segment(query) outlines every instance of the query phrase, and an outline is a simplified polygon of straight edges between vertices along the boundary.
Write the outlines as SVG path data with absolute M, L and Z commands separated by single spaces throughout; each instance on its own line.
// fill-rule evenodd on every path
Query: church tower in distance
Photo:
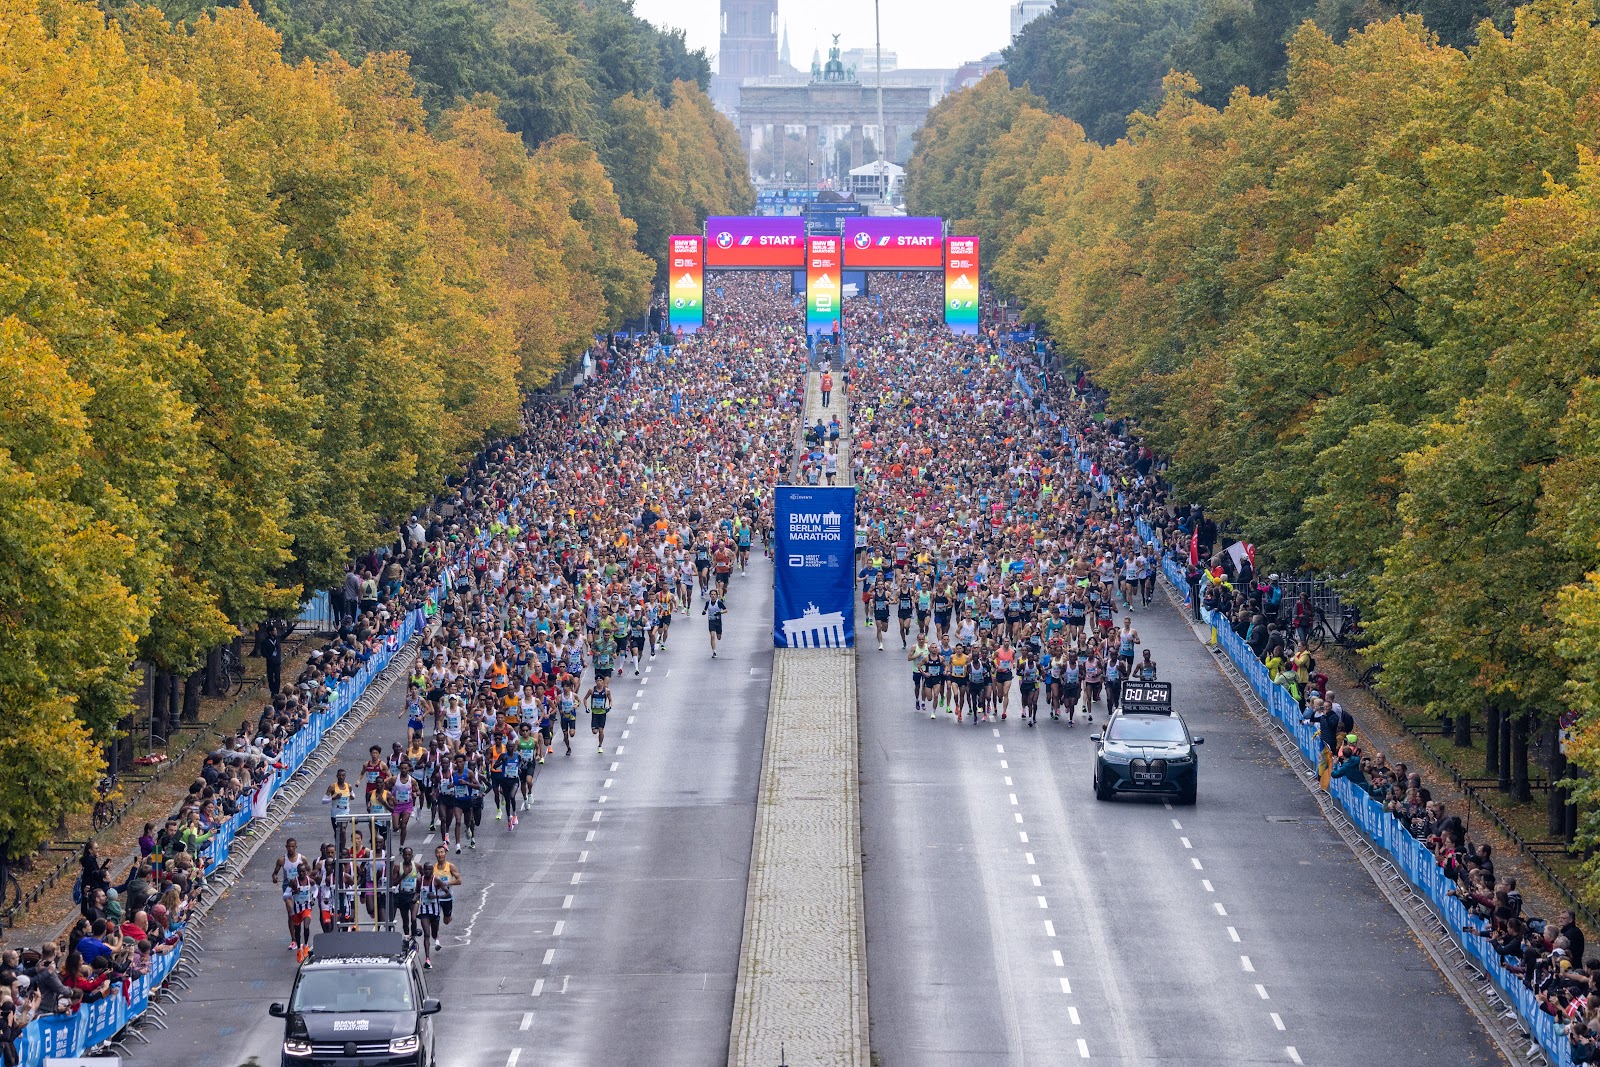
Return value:
M 726 78 L 741 79 L 764 77 L 779 73 L 779 33 L 778 0 L 721 0 L 720 48 L 718 55 L 718 74 Z

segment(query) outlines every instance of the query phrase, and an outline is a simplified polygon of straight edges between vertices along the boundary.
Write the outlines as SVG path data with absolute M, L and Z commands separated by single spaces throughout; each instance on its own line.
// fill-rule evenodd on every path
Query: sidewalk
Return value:
M 870 1059 L 860 834 L 858 707 L 853 649 L 780 649 L 775 652 L 745 922 L 729 1054 L 729 1067 L 774 1067 L 780 1063 L 866 1067 Z M 818 373 L 807 374 L 805 425 L 837 413 L 841 420 L 839 484 L 850 485 L 847 401 L 837 377 L 830 408 L 822 408 Z

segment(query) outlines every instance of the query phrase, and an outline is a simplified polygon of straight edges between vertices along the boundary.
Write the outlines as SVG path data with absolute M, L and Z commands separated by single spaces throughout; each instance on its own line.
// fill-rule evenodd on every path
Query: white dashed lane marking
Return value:
M 534 1016 L 534 1012 L 528 1011 L 523 1014 L 519 1030 L 526 1031 L 531 1029 Z
M 532 996 L 536 997 L 542 995 L 542 991 L 545 983 L 544 979 L 540 978 L 535 981 L 532 991 Z
M 1295 1047 L 1293 1046 L 1287 1046 L 1286 1051 L 1291 1061 L 1296 1064 L 1302 1064 L 1303 1062 Z
M 506 1067 L 516 1067 L 521 1055 L 521 1048 L 510 1050 L 506 1063 Z
M 553 963 L 555 952 L 554 947 L 546 950 L 543 959 L 543 965 L 549 965 Z
M 1263 984 L 1256 984 L 1255 989 L 1261 999 L 1266 1000 L 1270 999 L 1267 989 Z
M 1286 1030 L 1286 1027 L 1278 1013 L 1274 1012 L 1269 1014 L 1276 1028 L 1280 1031 Z
M 1237 931 L 1232 925 L 1227 928 L 1231 940 L 1236 943 L 1240 942 L 1241 939 Z
M 1076 1042 L 1080 1058 L 1086 1059 L 1090 1058 L 1090 1054 L 1088 1048 L 1086 1040 L 1079 1038 Z
M 565 920 L 560 920 L 556 922 L 552 931 L 552 936 L 561 936 L 564 930 Z
M 1240 958 L 1242 969 L 1247 972 L 1254 972 L 1255 969 L 1249 957 L 1245 955 L 1241 955 Z

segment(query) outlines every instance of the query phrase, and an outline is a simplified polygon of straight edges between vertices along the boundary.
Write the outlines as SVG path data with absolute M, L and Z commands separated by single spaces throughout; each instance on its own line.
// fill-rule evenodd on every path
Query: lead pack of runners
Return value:
M 1161 545 L 1142 541 L 1133 520 L 1161 503 L 1149 453 L 1098 418 L 1082 382 L 1043 371 L 1032 341 L 1015 341 L 993 329 L 977 337 L 957 337 L 940 327 L 941 279 L 932 275 L 873 276 L 870 299 L 853 301 L 846 310 L 859 525 L 866 537 L 857 557 L 863 610 L 880 651 L 897 641 L 910 664 L 913 709 L 963 724 L 1018 720 L 1035 727 L 1042 703 L 1049 717 L 1070 726 L 1116 707 L 1124 681 L 1157 679 L 1159 666 L 1143 643 L 1133 616 L 1153 603 Z

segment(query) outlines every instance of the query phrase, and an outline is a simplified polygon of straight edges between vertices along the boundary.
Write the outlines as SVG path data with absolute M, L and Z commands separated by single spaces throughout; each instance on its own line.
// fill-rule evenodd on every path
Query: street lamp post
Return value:
M 884 175 L 884 151 L 885 129 L 883 101 L 880 0 L 874 0 L 877 84 L 876 94 L 878 129 L 876 138 L 877 146 L 877 161 L 878 193 L 883 202 L 889 202 Z

